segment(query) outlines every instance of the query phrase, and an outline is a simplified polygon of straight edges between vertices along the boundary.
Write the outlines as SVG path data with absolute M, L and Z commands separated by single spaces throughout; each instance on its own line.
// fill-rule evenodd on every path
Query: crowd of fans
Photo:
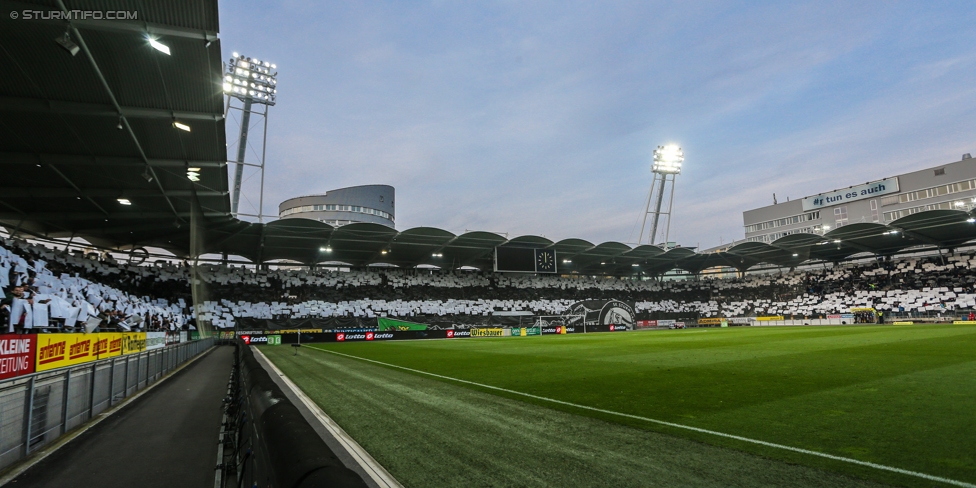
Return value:
M 97 260 L 16 240 L 2 240 L 0 250 L 0 284 L 5 294 L 3 309 L 8 330 L 53 327 L 75 329 L 97 322 L 101 329 L 167 330 L 187 326 L 194 318 L 189 282 L 199 280 L 208 298 L 200 303 L 205 318 L 218 327 L 230 327 L 241 317 L 268 319 L 282 318 L 476 316 L 519 311 L 542 315 L 565 314 L 574 303 L 584 300 L 615 299 L 634 303 L 639 317 L 703 317 L 788 316 L 802 318 L 849 312 L 853 308 L 864 307 L 892 313 L 966 313 L 976 305 L 976 259 L 971 253 L 868 261 L 725 279 L 702 278 L 681 280 L 487 273 L 471 270 L 402 269 L 377 267 L 360 270 L 259 268 L 238 266 L 173 264 L 137 265 L 116 262 L 108 258 Z
M 156 280 L 157 272 L 150 267 L 120 266 L 110 259 L 94 260 L 18 240 L 0 238 L 0 288 L 4 297 L 0 300 L 0 327 L 8 333 L 63 331 L 165 331 L 181 329 L 190 322 L 188 294 L 181 296 L 179 283 Z

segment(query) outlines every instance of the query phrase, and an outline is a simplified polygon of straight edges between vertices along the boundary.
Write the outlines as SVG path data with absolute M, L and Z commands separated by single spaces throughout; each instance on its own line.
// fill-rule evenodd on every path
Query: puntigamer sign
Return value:
M 884 179 L 832 192 L 820 194 L 815 196 L 807 197 L 802 200 L 802 207 L 804 211 L 830 207 L 854 201 L 895 193 L 899 191 L 898 178 L 887 178 Z

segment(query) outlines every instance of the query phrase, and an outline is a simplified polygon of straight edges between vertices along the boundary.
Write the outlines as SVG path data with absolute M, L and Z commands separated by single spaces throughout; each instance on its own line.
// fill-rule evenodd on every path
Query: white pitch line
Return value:
M 421 374 L 498 391 L 586 410 L 644 421 L 657 424 L 741 441 L 754 444 L 790 451 L 882 470 L 966 488 L 976 488 L 976 485 L 965 482 L 879 464 L 769 442 L 675 423 L 578 404 L 484 384 L 437 374 L 406 367 L 324 349 L 312 347 L 313 349 L 337 355 Z
M 312 414 L 346 451 L 350 456 L 379 487 L 390 488 L 402 488 L 401 484 L 379 463 L 314 402 L 271 361 L 259 350 L 259 349 L 254 346 L 253 351 L 262 358 L 293 392 Z

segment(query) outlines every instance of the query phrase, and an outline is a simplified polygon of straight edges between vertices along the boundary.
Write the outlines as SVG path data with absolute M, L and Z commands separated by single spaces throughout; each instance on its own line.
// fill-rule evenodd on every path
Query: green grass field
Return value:
M 411 372 L 334 354 L 330 351 L 598 409 L 650 418 L 870 462 L 976 485 L 976 325 L 934 326 L 790 327 L 709 329 L 515 338 L 317 344 L 292 357 L 291 347 L 261 347 L 263 352 L 406 486 L 853 486 L 877 483 L 910 486 L 946 486 L 938 482 L 543 400 Z

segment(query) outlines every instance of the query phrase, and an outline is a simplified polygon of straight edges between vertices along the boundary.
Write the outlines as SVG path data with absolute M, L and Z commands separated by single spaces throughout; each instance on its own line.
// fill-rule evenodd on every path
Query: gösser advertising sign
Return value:
M 844 189 L 805 198 L 802 201 L 802 207 L 804 211 L 829 207 L 863 199 L 871 198 L 899 192 L 898 178 L 887 178 L 884 179 Z

